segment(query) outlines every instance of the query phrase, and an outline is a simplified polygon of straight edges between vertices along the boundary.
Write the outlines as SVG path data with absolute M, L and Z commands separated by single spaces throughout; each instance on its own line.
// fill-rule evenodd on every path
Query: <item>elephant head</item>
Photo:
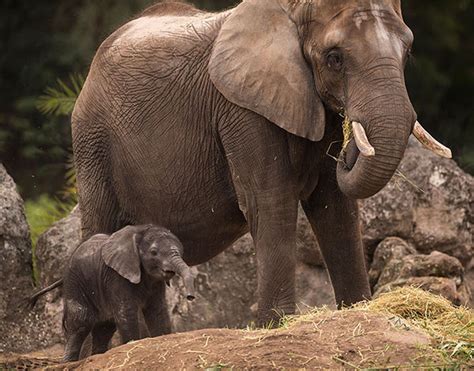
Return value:
M 352 125 L 352 138 L 340 157 L 337 173 L 339 187 L 348 196 L 354 198 L 370 197 L 384 187 L 396 170 L 404 154 L 410 134 L 414 132 L 418 138 L 440 154 L 450 158 L 450 151 L 435 141 L 419 124 L 405 87 L 404 70 L 413 40 L 413 34 L 403 21 L 400 0 L 245 0 L 230 13 L 224 23 L 215 43 L 209 64 L 209 72 L 214 85 L 231 102 L 260 114 L 290 133 L 318 142 L 324 137 L 327 109 L 344 115 Z
M 182 259 L 183 251 L 183 246 L 177 237 L 168 230 L 159 226 L 149 225 L 142 226 L 128 226 L 114 233 L 110 237 L 104 244 L 102 251 L 102 257 L 106 265 L 113 269 L 123 277 L 135 284 L 139 284 L 142 279 L 142 270 L 150 277 L 156 280 L 163 281 L 169 281 L 176 273 L 183 279 L 186 289 L 186 296 L 188 300 L 193 300 L 195 296 L 194 279 L 190 269 Z

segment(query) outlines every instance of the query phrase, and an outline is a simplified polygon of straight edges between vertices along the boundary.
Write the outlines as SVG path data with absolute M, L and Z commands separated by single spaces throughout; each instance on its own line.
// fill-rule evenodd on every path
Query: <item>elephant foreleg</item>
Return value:
M 167 306 L 165 292 L 165 286 L 164 282 L 160 284 L 155 293 L 155 295 L 150 301 L 143 311 L 144 317 L 151 337 L 159 336 L 171 333 L 171 322 Z
M 92 355 L 104 353 L 108 350 L 109 344 L 116 330 L 116 325 L 112 322 L 106 322 L 100 323 L 95 325 L 92 331 Z
M 260 325 L 275 324 L 283 314 L 293 314 L 295 309 L 295 272 L 296 226 L 298 199 L 295 185 L 296 177 L 290 162 L 286 137 L 281 130 L 263 118 L 247 110 L 239 117 L 240 121 L 230 122 L 221 128 L 222 141 L 230 167 L 240 207 L 246 216 L 248 226 L 253 238 L 257 253 L 258 307 L 258 320 Z
M 339 190 L 335 177 L 335 167 L 331 167 L 329 171 L 320 173 L 319 184 L 308 200 L 302 203 L 306 214 L 316 235 L 333 286 L 338 307 L 355 303 L 366 299 L 370 299 L 371 295 L 360 232 L 358 206 L 357 201 L 349 199 Z
M 68 332 L 66 336 L 66 341 L 65 350 L 63 358 L 63 362 L 70 362 L 79 360 L 80 355 L 82 346 L 86 338 L 91 331 L 91 327 L 86 325 L 82 326 L 78 326 L 73 330 Z
M 117 312 L 115 320 L 117 328 L 120 334 L 123 343 L 125 344 L 131 341 L 140 339 L 140 331 L 138 317 L 138 307 L 135 305 L 129 304 L 131 305 L 122 305 Z
M 297 201 L 291 192 L 284 194 L 274 193 L 268 197 L 257 199 L 254 208 L 249 211 L 250 230 L 256 246 L 258 270 L 258 319 L 260 326 L 277 325 L 281 317 L 286 314 L 293 314 L 295 310 L 295 268 L 296 264 L 295 251 L 297 208 Z

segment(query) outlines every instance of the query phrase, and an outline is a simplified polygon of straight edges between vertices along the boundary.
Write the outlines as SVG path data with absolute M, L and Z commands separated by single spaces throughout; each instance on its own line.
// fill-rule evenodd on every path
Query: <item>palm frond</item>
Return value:
M 44 115 L 67 116 L 71 114 L 74 108 L 75 103 L 85 81 L 83 76 L 79 74 L 71 74 L 69 77 L 69 81 L 66 83 L 60 79 L 57 79 L 57 87 L 47 87 L 44 94 L 39 97 L 36 104 L 37 108 Z

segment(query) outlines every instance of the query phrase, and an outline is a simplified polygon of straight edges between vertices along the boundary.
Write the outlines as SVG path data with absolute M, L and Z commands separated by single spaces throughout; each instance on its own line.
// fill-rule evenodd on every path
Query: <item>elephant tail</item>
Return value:
M 31 310 L 32 309 L 34 308 L 39 298 L 45 294 L 63 285 L 63 279 L 59 279 L 59 280 L 55 282 L 49 286 L 45 288 L 44 288 L 30 296 L 23 299 L 20 304 L 21 305 Z

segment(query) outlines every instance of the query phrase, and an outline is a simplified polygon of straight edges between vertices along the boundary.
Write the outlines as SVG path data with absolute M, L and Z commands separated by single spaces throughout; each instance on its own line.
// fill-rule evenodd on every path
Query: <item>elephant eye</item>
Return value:
M 150 251 L 150 254 L 153 256 L 157 256 L 158 255 L 158 251 L 154 249 Z
M 327 66 L 331 69 L 335 71 L 340 71 L 342 68 L 343 64 L 343 60 L 342 53 L 338 50 L 333 50 L 328 53 L 326 58 Z

